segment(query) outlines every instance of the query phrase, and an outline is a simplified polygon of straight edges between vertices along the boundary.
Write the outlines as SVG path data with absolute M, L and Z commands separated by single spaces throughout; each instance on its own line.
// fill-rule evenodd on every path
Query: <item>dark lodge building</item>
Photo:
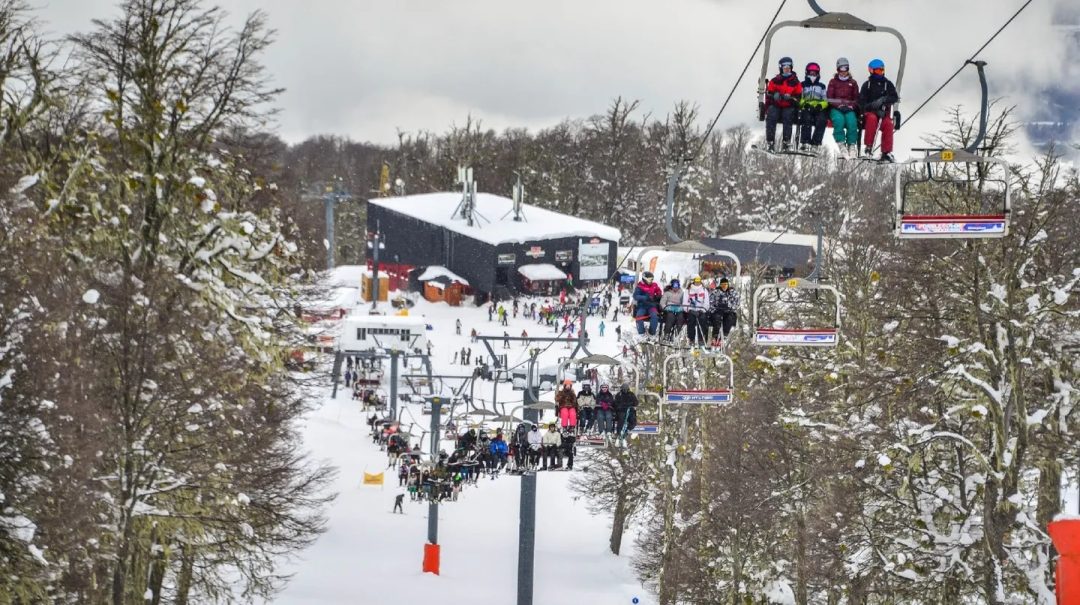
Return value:
M 764 267 L 766 276 L 776 278 L 785 278 L 793 276 L 807 276 L 813 269 L 816 254 L 817 236 L 788 233 L 780 233 L 761 231 L 749 231 L 715 238 L 703 238 L 702 243 L 706 245 L 733 253 L 739 258 L 745 270 L 752 266 Z M 702 270 L 722 274 L 729 274 L 733 267 L 728 267 L 729 259 L 718 255 L 705 255 L 702 259 Z
M 492 194 L 434 193 L 368 200 L 367 227 L 369 232 L 381 231 L 380 270 L 402 273 L 431 266 L 443 267 L 466 279 L 478 303 L 490 295 L 498 299 L 509 298 L 516 293 L 555 294 L 570 280 L 578 287 L 607 281 L 615 274 L 620 233 L 616 228 L 524 204 L 515 212 L 514 200 Z

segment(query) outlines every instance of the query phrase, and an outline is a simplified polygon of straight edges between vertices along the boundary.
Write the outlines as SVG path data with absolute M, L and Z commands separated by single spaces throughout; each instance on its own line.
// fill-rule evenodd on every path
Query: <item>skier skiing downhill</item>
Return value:
M 862 85 L 859 96 L 859 104 L 864 114 L 864 134 L 865 155 L 871 156 L 877 131 L 881 130 L 881 155 L 878 161 L 887 162 L 895 162 L 892 154 L 894 127 L 892 116 L 892 106 L 900 100 L 895 85 L 885 77 L 885 63 L 880 59 L 873 59 L 868 66 L 870 77 Z
M 823 140 L 828 117 L 827 85 L 820 80 L 820 67 L 815 61 L 806 65 L 806 75 L 802 83 L 802 96 L 799 102 L 801 131 L 800 142 L 800 151 L 812 153 L 817 153 Z
M 769 81 L 766 90 L 765 102 L 766 106 L 766 136 L 767 150 L 771 153 L 775 152 L 775 134 L 777 123 L 781 122 L 783 126 L 782 134 L 783 140 L 782 151 L 790 151 L 793 124 L 795 119 L 798 102 L 802 94 L 802 85 L 793 69 L 793 60 L 789 57 L 782 57 L 779 62 L 779 73 Z
M 703 286 L 701 276 L 695 275 L 691 279 L 691 283 L 684 291 L 682 304 L 686 317 L 688 339 L 691 345 L 706 344 L 707 340 L 708 328 L 706 321 L 710 308 L 709 291 Z
M 648 335 L 656 335 L 659 321 L 658 306 L 662 293 L 660 286 L 653 281 L 654 276 L 652 272 L 647 271 L 642 274 L 642 279 L 636 286 L 633 293 L 633 298 L 635 302 L 635 308 L 634 313 L 638 335 L 646 334 L 645 321 L 649 321 Z
M 850 74 L 849 60 L 841 56 L 836 62 L 837 72 L 830 81 L 827 88 L 827 95 L 830 108 L 829 113 L 833 126 L 833 137 L 839 148 L 841 158 L 853 159 L 857 156 L 858 134 L 858 115 L 859 85 Z

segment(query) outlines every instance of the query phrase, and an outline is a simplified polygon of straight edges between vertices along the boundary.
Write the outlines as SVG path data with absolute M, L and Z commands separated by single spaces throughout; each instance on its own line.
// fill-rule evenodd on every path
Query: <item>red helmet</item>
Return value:
M 806 65 L 805 71 L 808 73 L 812 71 L 820 73 L 821 71 L 819 64 L 815 62 L 811 62 Z

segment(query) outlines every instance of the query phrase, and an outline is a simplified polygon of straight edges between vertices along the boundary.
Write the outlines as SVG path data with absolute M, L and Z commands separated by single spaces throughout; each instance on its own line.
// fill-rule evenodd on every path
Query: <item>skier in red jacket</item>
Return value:
M 802 94 L 802 84 L 793 69 L 793 60 L 789 57 L 782 57 L 779 62 L 780 73 L 769 81 L 766 90 L 765 102 L 766 106 L 766 137 L 767 149 L 770 153 L 775 152 L 775 134 L 777 122 L 783 122 L 783 136 L 782 151 L 790 151 L 793 127 L 800 98 Z

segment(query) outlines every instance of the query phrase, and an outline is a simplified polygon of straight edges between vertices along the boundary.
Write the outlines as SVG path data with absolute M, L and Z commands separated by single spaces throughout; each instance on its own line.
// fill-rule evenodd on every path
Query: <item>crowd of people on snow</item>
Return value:
M 684 335 L 691 346 L 719 346 L 737 324 L 740 301 L 739 294 L 726 277 L 711 281 L 707 286 L 699 275 L 692 276 L 685 288 L 678 279 L 671 279 L 663 288 L 654 279 L 653 272 L 645 271 L 633 291 L 632 297 L 634 304 L 633 310 L 638 335 L 658 336 L 665 341 L 677 341 Z
M 863 156 L 872 157 L 877 132 L 881 132 L 880 161 L 893 162 L 893 136 L 895 127 L 892 108 L 900 101 L 896 87 L 885 75 L 885 63 L 880 59 L 874 59 L 868 63 L 869 76 L 861 87 L 851 74 L 849 61 L 841 56 L 836 62 L 836 73 L 827 84 L 822 81 L 820 65 L 813 61 L 805 67 L 806 77 L 800 81 L 790 57 L 782 57 L 779 62 L 779 73 L 768 81 L 764 101 L 767 151 L 776 152 L 775 136 L 777 124 L 782 124 L 781 152 L 793 151 L 792 131 L 795 124 L 800 124 L 801 130 L 797 151 L 815 154 L 821 145 L 829 122 L 833 125 L 833 137 L 845 159 L 858 157 L 858 133 L 860 125 L 864 131 Z

